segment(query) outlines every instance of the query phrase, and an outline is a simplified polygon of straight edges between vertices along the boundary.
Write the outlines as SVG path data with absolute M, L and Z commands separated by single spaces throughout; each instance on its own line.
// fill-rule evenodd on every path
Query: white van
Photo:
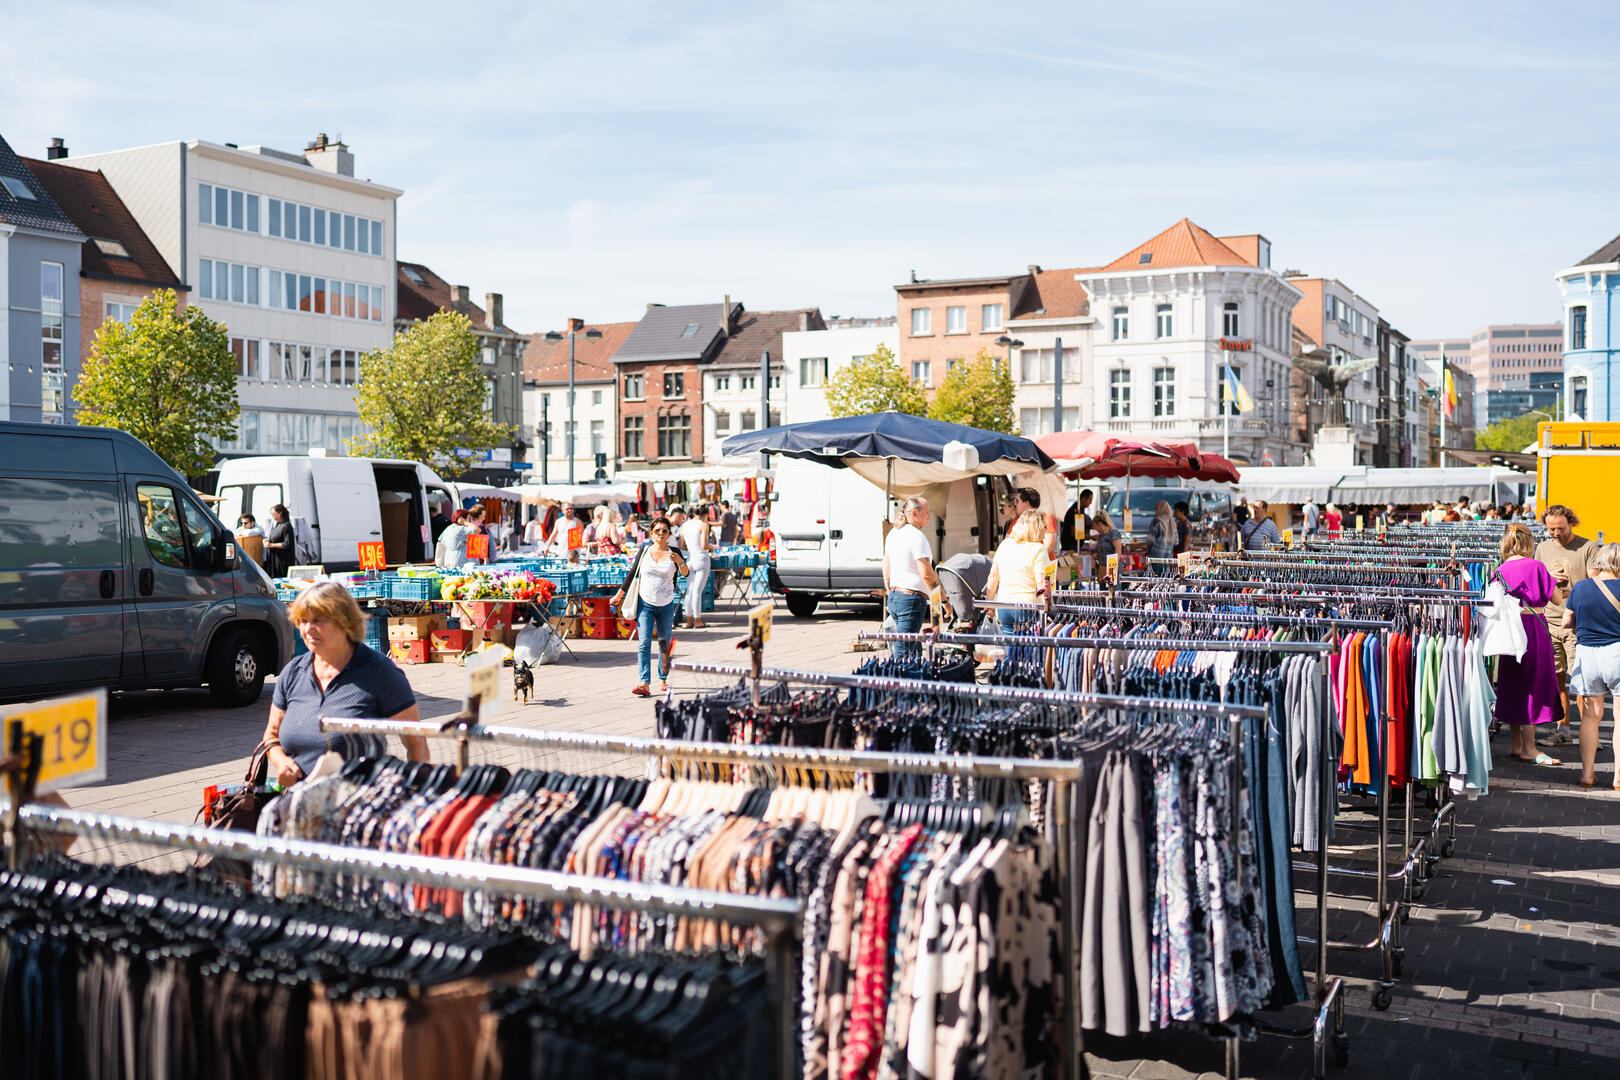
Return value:
M 782 457 L 773 460 L 775 476 L 770 525 L 776 537 L 776 574 L 785 593 L 789 611 L 798 616 L 811 616 L 822 599 L 877 601 L 883 587 L 882 573 L 884 525 L 887 515 L 885 491 L 850 469 L 835 468 L 814 462 Z M 928 532 L 938 562 L 962 551 L 991 553 L 981 542 L 981 524 L 993 521 L 995 499 L 990 477 L 954 481 L 945 507 L 931 506 L 936 516 Z M 938 530 L 942 509 L 946 526 L 943 537 Z
M 215 507 L 222 521 L 235 522 L 243 511 L 253 514 L 258 524 L 269 529 L 271 506 L 285 504 L 292 519 L 306 521 L 315 539 L 315 551 L 300 551 L 297 563 L 309 558 L 331 570 L 358 569 L 358 543 L 383 540 L 388 564 L 432 561 L 431 503 L 442 501 L 456 506 L 449 486 L 428 466 L 413 461 L 343 457 L 262 456 L 229 459 L 220 464 L 216 493 L 221 500 Z

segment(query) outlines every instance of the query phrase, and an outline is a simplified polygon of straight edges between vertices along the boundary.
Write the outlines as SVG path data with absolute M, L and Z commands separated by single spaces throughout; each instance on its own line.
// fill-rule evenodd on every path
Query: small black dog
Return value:
M 523 704 L 528 704 L 534 688 L 534 677 L 530 661 L 516 661 L 514 665 L 514 701 L 518 701 L 521 692 Z

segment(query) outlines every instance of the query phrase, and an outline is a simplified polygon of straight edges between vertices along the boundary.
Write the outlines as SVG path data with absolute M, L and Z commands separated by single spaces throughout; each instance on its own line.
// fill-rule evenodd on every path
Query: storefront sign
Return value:
M 0 709 L 0 756 L 9 756 L 17 750 L 11 744 L 12 720 L 21 720 L 24 733 L 39 734 L 42 739 L 42 761 L 35 792 L 44 793 L 106 779 L 104 755 L 107 705 L 106 690 L 102 689 L 90 693 L 54 699 Z
M 386 563 L 385 544 L 380 541 L 359 542 L 358 547 L 359 566 L 363 570 L 386 570 Z
M 1251 339 L 1236 339 L 1223 337 L 1219 339 L 1219 348 L 1224 351 L 1241 351 L 1245 352 L 1253 350 L 1253 343 Z

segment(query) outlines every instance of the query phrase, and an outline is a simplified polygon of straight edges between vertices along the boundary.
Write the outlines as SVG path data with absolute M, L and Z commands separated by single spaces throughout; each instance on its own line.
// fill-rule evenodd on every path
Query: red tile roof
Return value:
M 1014 311 L 1007 317 L 1012 319 L 1077 317 L 1089 314 L 1089 296 L 1079 281 L 1075 280 L 1076 274 L 1089 272 L 1091 268 L 1076 268 L 1064 270 L 1041 270 L 1031 274 L 1031 285 L 1022 292 Z
M 423 321 L 442 311 L 453 311 L 453 287 L 424 264 L 400 261 L 396 265 L 397 319 L 409 321 Z M 467 315 L 476 330 L 489 330 L 483 308 L 469 301 Z M 413 280 L 407 270 L 414 271 L 421 281 Z M 494 329 L 508 330 L 507 326 Z
M 773 366 L 783 362 L 782 333 L 801 330 L 801 316 L 806 316 L 807 329 L 818 330 L 827 328 L 818 308 L 778 311 L 751 311 L 744 309 L 737 313 L 729 336 L 721 346 L 711 364 L 716 368 L 757 369 L 764 350 L 770 350 Z
M 184 286 L 101 172 L 32 159 L 22 159 L 24 164 L 71 221 L 89 238 L 84 244 L 80 267 L 84 276 L 119 280 L 184 291 Z M 128 258 L 107 254 L 94 242 L 98 239 L 116 242 L 128 253 Z
M 576 335 L 574 350 L 576 383 L 612 381 L 616 378 L 612 357 L 638 323 L 631 321 L 618 323 L 586 325 Z M 566 383 L 568 376 L 568 339 L 556 342 L 548 341 L 542 332 L 530 336 L 524 355 L 524 378 L 547 384 Z M 584 330 L 597 329 L 603 336 L 593 341 L 584 336 Z
M 1206 230 L 1184 218 L 1166 230 L 1112 262 L 1100 268 L 1100 272 L 1115 272 L 1162 269 L 1168 267 L 1213 266 L 1243 266 L 1252 264 Z M 1150 255 L 1145 262 L 1142 255 Z

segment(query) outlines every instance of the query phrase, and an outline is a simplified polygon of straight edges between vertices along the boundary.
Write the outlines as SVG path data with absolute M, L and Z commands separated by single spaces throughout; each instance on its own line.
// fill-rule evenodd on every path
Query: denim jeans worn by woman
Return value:
M 660 650 L 660 678 L 667 680 L 669 672 L 665 669 L 665 658 L 668 654 L 678 601 L 672 600 L 664 605 L 653 605 L 642 601 L 637 608 L 639 680 L 641 684 L 649 684 L 651 677 L 651 656 L 652 642 L 655 626 Z
M 916 633 L 920 631 L 929 611 L 928 597 L 916 593 L 892 589 L 887 595 L 888 612 L 895 622 L 897 631 L 903 633 Z M 921 655 L 921 645 L 913 642 L 898 642 L 893 646 L 893 655 L 899 658 L 915 658 Z

